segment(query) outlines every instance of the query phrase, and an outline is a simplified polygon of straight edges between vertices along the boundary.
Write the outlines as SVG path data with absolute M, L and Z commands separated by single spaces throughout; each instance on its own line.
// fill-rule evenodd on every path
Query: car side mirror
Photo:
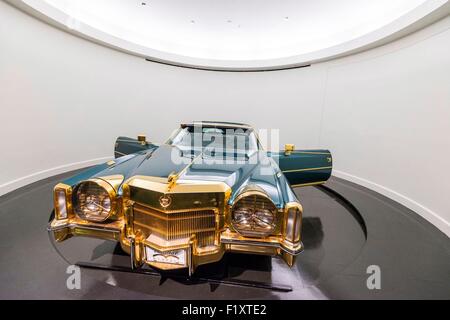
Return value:
M 139 141 L 142 145 L 146 145 L 147 144 L 146 137 L 147 136 L 140 134 L 142 135 L 138 135 L 137 137 L 138 143 Z
M 294 151 L 295 147 L 295 145 L 293 144 L 285 144 L 285 155 L 288 156 Z

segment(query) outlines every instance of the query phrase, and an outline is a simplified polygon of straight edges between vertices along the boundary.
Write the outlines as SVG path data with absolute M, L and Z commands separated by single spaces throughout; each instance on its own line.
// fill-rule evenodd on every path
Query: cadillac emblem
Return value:
M 159 198 L 159 202 L 162 208 L 166 208 L 170 206 L 172 201 L 172 197 L 171 199 L 170 195 L 164 195 Z

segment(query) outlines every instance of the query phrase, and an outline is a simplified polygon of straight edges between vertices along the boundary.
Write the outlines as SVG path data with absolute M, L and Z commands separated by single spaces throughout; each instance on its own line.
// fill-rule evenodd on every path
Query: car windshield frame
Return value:
M 244 155 L 248 157 L 262 149 L 259 139 L 253 128 L 227 127 L 194 125 L 190 126 L 183 126 L 174 131 L 166 142 L 167 145 L 175 146 L 185 153 L 197 153 L 201 152 L 205 154 L 209 154 L 213 156 L 217 154 L 222 155 Z M 232 143 L 233 147 L 229 148 Z

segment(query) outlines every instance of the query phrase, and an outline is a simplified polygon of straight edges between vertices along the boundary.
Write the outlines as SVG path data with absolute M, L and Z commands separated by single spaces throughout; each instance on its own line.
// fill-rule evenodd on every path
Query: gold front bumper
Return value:
M 63 241 L 73 236 L 85 236 L 118 241 L 126 252 L 130 254 L 132 267 L 139 267 L 145 264 L 164 270 L 187 268 L 191 274 L 199 265 L 220 261 L 226 251 L 268 255 L 279 255 L 291 266 L 294 262 L 295 256 L 303 250 L 301 240 L 294 244 L 287 241 L 282 231 L 278 234 L 263 238 L 250 238 L 239 235 L 225 219 L 228 214 L 228 202 L 231 192 L 229 186 L 223 183 L 208 183 L 204 184 L 179 181 L 176 185 L 169 189 L 166 182 L 144 177 L 135 177 L 123 185 L 123 192 L 120 218 L 116 221 L 103 223 L 88 222 L 75 216 L 65 220 L 54 219 L 49 225 L 48 230 L 52 232 L 56 241 Z M 164 257 L 163 261 L 155 260 L 155 256 Z M 167 257 L 173 259 L 168 262 Z M 279 213 L 285 217 L 284 212 Z
M 120 241 L 121 237 L 124 233 L 125 225 L 123 220 L 116 221 L 109 223 L 105 223 L 105 224 L 89 222 L 76 217 L 62 220 L 53 219 L 49 224 L 47 230 L 52 233 L 54 238 L 57 242 L 61 242 L 74 236 L 79 236 L 90 237 L 108 240 Z
M 124 251 L 131 255 L 131 262 L 133 267 L 139 267 L 145 264 L 164 270 L 169 270 L 183 268 L 188 268 L 191 274 L 199 265 L 215 262 L 221 260 L 225 252 L 231 252 L 268 255 L 278 255 L 282 257 L 288 265 L 292 266 L 295 261 L 295 256 L 299 254 L 303 249 L 301 241 L 294 245 L 278 237 L 273 237 L 262 239 L 253 239 L 245 238 L 227 228 L 219 234 L 218 246 L 198 247 L 198 242 L 195 236 L 176 240 L 168 241 L 156 236 L 145 238 L 133 236 L 126 236 L 126 227 L 123 221 L 119 221 L 108 224 L 102 225 L 87 223 L 83 221 L 63 220 L 59 221 L 55 219 L 48 225 L 48 230 L 57 242 L 61 242 L 75 236 L 91 237 L 100 239 L 118 241 L 121 245 Z M 146 252 L 146 248 L 151 248 L 162 253 L 169 253 L 175 250 L 185 250 L 186 254 L 186 263 L 184 264 L 153 262 L 148 260 Z

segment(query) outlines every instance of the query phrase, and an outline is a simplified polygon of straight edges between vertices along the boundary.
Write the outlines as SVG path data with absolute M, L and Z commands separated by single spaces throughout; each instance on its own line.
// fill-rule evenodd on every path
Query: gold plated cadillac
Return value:
M 63 241 L 73 236 L 83 236 L 118 241 L 124 251 L 130 255 L 132 268 L 137 268 L 147 265 L 164 270 L 187 268 L 191 275 L 197 266 L 221 260 L 225 252 L 234 252 L 280 256 L 291 266 L 302 249 L 301 230 L 303 209 L 292 188 L 323 183 L 330 177 L 332 164 L 330 151 L 324 150 L 295 150 L 294 145 L 286 145 L 285 151 L 277 152 L 264 151 L 253 128 L 243 124 L 204 121 L 184 124 L 162 145 L 150 144 L 142 134 L 138 139 L 119 137 L 115 145 L 115 155 L 116 159 L 89 169 L 56 185 L 54 189 L 54 217 L 47 227 L 57 241 Z

